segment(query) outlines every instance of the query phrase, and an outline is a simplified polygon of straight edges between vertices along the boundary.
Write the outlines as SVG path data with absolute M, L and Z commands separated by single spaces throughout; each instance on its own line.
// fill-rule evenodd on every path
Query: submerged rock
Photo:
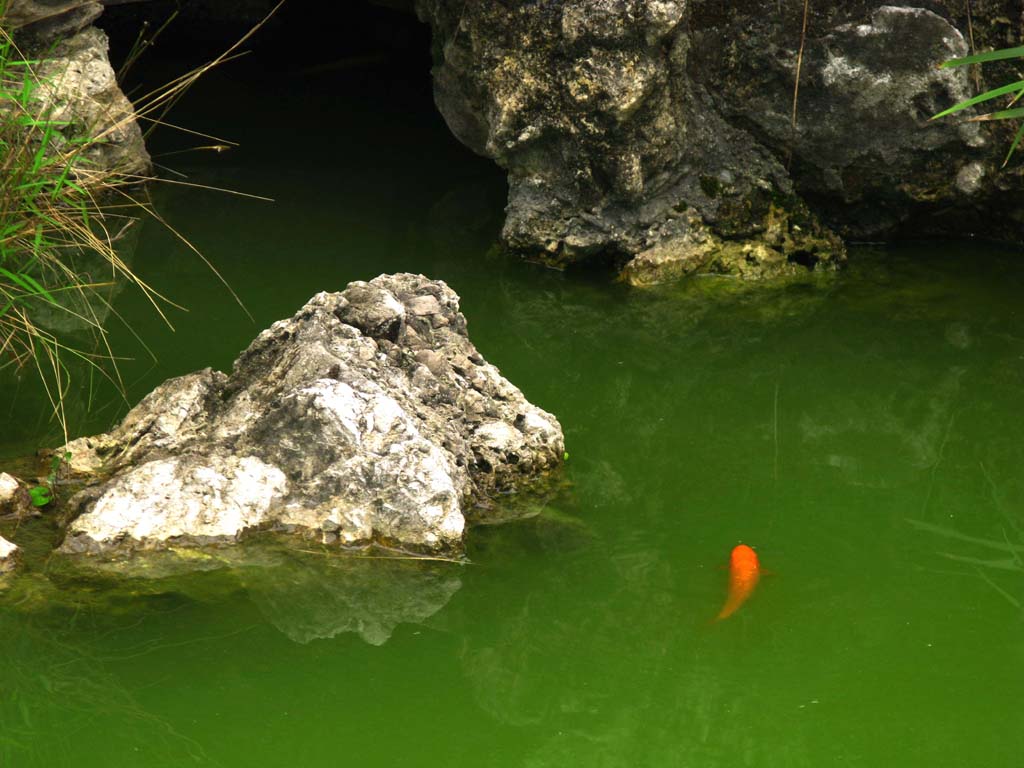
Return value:
M 305 561 L 289 557 L 277 568 L 252 568 L 241 571 L 240 578 L 252 600 L 271 623 L 294 642 L 305 644 L 317 639 L 331 638 L 343 633 L 355 633 L 371 645 L 384 645 L 399 624 L 421 624 L 442 610 L 462 585 L 457 565 L 384 558 L 371 560 L 358 557 L 323 557 L 319 563 L 307 557 Z
M 352 632 L 371 645 L 383 645 L 400 624 L 423 624 L 443 609 L 462 585 L 463 562 L 444 558 L 343 552 L 281 534 L 267 534 L 238 547 L 180 548 L 132 552 L 130 556 L 110 558 L 58 558 L 48 564 L 46 578 L 33 586 L 26 577 L 14 582 L 0 605 L 15 606 L 20 612 L 49 611 L 56 605 L 80 609 L 84 604 L 97 611 L 109 610 L 130 595 L 132 600 L 173 594 L 199 603 L 214 604 L 236 600 L 242 591 L 272 625 L 292 641 L 303 644 Z
M 329 544 L 360 545 L 373 542 L 420 551 L 462 551 L 465 506 L 514 489 L 561 464 L 565 446 L 557 419 L 529 403 L 521 392 L 481 357 L 468 338 L 457 296 L 446 284 L 417 275 L 401 274 L 350 284 L 344 292 L 316 294 L 293 318 L 277 322 L 259 336 L 237 360 L 230 376 L 209 369 L 170 380 L 153 391 L 112 432 L 68 444 L 73 470 L 102 478 L 68 501 L 76 516 L 61 548 L 66 552 L 100 552 L 234 541 L 244 531 L 268 527 L 306 532 Z

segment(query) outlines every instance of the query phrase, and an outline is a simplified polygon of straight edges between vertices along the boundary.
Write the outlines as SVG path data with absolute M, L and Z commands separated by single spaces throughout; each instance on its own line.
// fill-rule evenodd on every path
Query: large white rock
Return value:
M 486 363 L 469 341 L 456 294 L 442 282 L 404 273 L 355 283 L 339 294 L 318 293 L 293 318 L 273 324 L 239 357 L 230 376 L 207 370 L 170 380 L 151 393 L 110 433 L 69 443 L 72 469 L 95 474 L 99 480 L 69 501 L 80 514 L 70 525 L 62 549 L 67 552 L 99 552 L 227 542 L 250 530 L 268 527 L 305 532 L 331 544 L 360 545 L 372 542 L 419 551 L 459 551 L 465 530 L 464 505 L 513 490 L 561 464 L 565 444 L 556 418 L 533 405 L 491 365 Z

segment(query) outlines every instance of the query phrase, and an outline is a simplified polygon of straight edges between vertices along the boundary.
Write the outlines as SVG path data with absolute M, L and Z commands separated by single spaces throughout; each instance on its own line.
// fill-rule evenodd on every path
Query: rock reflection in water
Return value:
M 407 557 L 348 555 L 325 549 L 297 549 L 293 542 L 268 534 L 236 547 L 141 552 L 124 559 L 68 558 L 50 567 L 49 575 L 62 583 L 69 602 L 76 585 L 86 587 L 111 580 L 105 593 L 112 602 L 124 590 L 136 596 L 176 593 L 201 602 L 221 602 L 243 589 L 269 623 L 295 642 L 304 644 L 313 640 L 330 638 L 351 631 L 372 645 L 383 645 L 400 623 L 421 623 L 442 609 L 461 586 L 460 563 Z
M 316 639 L 330 638 L 345 632 L 354 632 L 368 643 L 379 646 L 387 642 L 398 625 L 404 623 L 421 623 L 442 609 L 462 585 L 456 564 L 406 559 L 327 556 L 320 557 L 289 558 L 276 567 L 244 569 L 241 579 L 253 601 L 272 624 L 293 641 L 304 644 Z
M 85 287 L 55 292 L 55 303 L 39 302 L 31 307 L 31 318 L 35 324 L 59 334 L 86 334 L 94 336 L 107 325 L 115 301 L 130 281 L 124 272 L 131 269 L 142 231 L 145 213 L 140 206 L 133 219 L 128 213 L 118 223 L 119 230 L 111 234 L 110 245 L 119 262 L 121 271 L 116 270 L 110 262 L 110 254 L 104 255 L 93 250 L 68 246 L 60 252 L 66 266 L 76 274 Z

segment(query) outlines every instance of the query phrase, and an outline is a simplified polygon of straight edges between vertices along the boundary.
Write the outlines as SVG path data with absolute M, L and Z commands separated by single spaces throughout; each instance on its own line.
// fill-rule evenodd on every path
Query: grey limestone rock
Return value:
M 855 238 L 968 231 L 979 226 L 1017 240 L 1024 209 L 1008 193 L 1017 175 L 996 172 L 1010 140 L 993 141 L 986 129 L 958 118 L 931 122 L 929 117 L 976 91 L 967 68 L 938 69 L 939 62 L 969 52 L 965 3 L 955 1 L 811 3 L 806 36 L 802 35 L 803 4 L 758 0 L 538 0 L 530 3 L 417 0 L 417 11 L 434 30 L 434 99 L 454 134 L 475 152 L 493 159 L 509 173 L 509 199 L 502 239 L 513 250 L 558 266 L 596 258 L 613 260 L 627 283 L 645 285 L 696 273 L 726 273 L 754 279 L 833 267 L 846 258 L 837 232 Z M 974 4 L 974 38 L 979 48 L 1013 44 L 1020 2 L 980 0 Z M 1020 75 L 996 69 L 984 72 L 1006 83 Z M 798 58 L 802 65 L 796 116 L 793 107 Z
M 14 31 L 18 38 L 19 45 L 45 45 L 70 36 L 83 30 L 99 17 L 104 9 L 102 3 L 91 0 L 9 0 L 6 4 L 5 23 L 8 28 Z
M 759 277 L 777 273 L 777 269 L 744 269 L 755 260 L 741 245 L 756 241 L 779 255 L 762 261 L 771 265 L 833 266 L 846 256 L 841 243 L 804 207 L 779 159 L 712 109 L 708 92 L 690 76 L 689 4 L 680 0 L 575 0 L 521 4 L 419 0 L 418 13 L 433 27 L 435 101 L 455 135 L 475 151 L 492 158 L 509 172 L 509 202 L 502 238 L 509 247 L 550 263 L 564 265 L 596 257 L 613 257 L 620 265 L 646 253 L 646 266 L 623 273 L 626 281 L 646 284 L 695 272 L 721 272 Z
M 87 140 L 85 147 L 73 157 L 72 167 L 86 184 L 98 172 L 114 172 L 128 176 L 149 174 L 151 163 L 132 105 L 121 90 L 108 57 L 108 41 L 105 33 L 90 24 L 102 13 L 102 3 L 82 0 L 12 0 L 5 19 L 14 33 L 19 48 L 37 62 L 31 70 L 37 84 L 33 91 L 31 109 L 52 123 L 58 135 L 50 139 L 51 148 L 58 150 Z
M 67 552 L 97 552 L 233 541 L 247 530 L 270 527 L 304 532 L 330 544 L 359 545 L 374 542 L 417 551 L 460 551 L 467 504 L 520 488 L 561 463 L 565 445 L 556 418 L 528 402 L 521 392 L 481 357 L 469 340 L 457 296 L 445 283 L 402 273 L 351 284 L 344 292 L 316 294 L 294 317 L 272 324 L 241 354 L 229 376 L 209 369 L 168 381 L 148 396 L 110 433 L 76 440 L 68 445 L 73 469 L 102 478 L 69 501 L 80 514 L 70 525 L 62 549 Z
M 97 169 L 130 177 L 147 175 L 152 167 L 132 105 L 119 87 L 108 57 L 108 42 L 105 33 L 94 27 L 88 27 L 72 36 L 62 39 L 42 57 L 34 72 L 40 81 L 35 96 L 39 113 L 62 125 L 60 132 L 68 144 L 88 138 L 87 146 L 74 159 L 73 168 L 85 174 L 95 174 Z
M 1000 185 L 1010 183 L 1014 174 L 998 170 L 1009 143 L 961 115 L 931 121 L 934 114 L 975 94 L 987 75 L 1002 83 L 998 69 L 940 68 L 942 61 L 970 54 L 972 37 L 961 1 L 863 2 L 812 5 L 801 63 L 796 126 L 793 122 L 794 73 L 801 35 L 802 9 L 772 12 L 765 2 L 740 2 L 724 10 L 706 1 L 694 7 L 691 65 L 693 77 L 707 84 L 716 111 L 775 154 L 790 156 L 789 171 L 796 189 L 815 211 L 845 237 L 879 239 L 909 232 L 919 237 L 975 228 L 983 220 L 990 232 L 1007 231 L 1006 205 L 996 203 Z M 973 35 L 976 51 L 1006 44 L 993 27 L 1004 3 L 974 3 Z

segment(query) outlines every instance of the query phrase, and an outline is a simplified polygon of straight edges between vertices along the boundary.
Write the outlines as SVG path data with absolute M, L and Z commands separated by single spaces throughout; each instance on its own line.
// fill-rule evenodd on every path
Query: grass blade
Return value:
M 1015 151 L 1024 137 L 1024 122 L 1018 129 L 1012 142 L 1008 152 L 1002 164 L 1003 168 L 1007 165 Z
M 970 118 L 969 122 L 983 122 L 1012 119 L 1016 119 L 1024 117 L 1024 108 L 1018 107 L 1017 108 L 1009 109 Z
M 996 61 L 1024 57 L 1024 46 L 1001 49 L 949 60 L 943 62 L 938 66 L 941 68 L 950 68 L 974 64 L 981 64 Z
M 996 88 L 961 102 L 929 118 L 932 120 L 938 119 L 949 115 L 983 102 L 1005 95 L 1012 93 L 1019 94 L 1024 88 L 1024 80 L 1021 80 Z

